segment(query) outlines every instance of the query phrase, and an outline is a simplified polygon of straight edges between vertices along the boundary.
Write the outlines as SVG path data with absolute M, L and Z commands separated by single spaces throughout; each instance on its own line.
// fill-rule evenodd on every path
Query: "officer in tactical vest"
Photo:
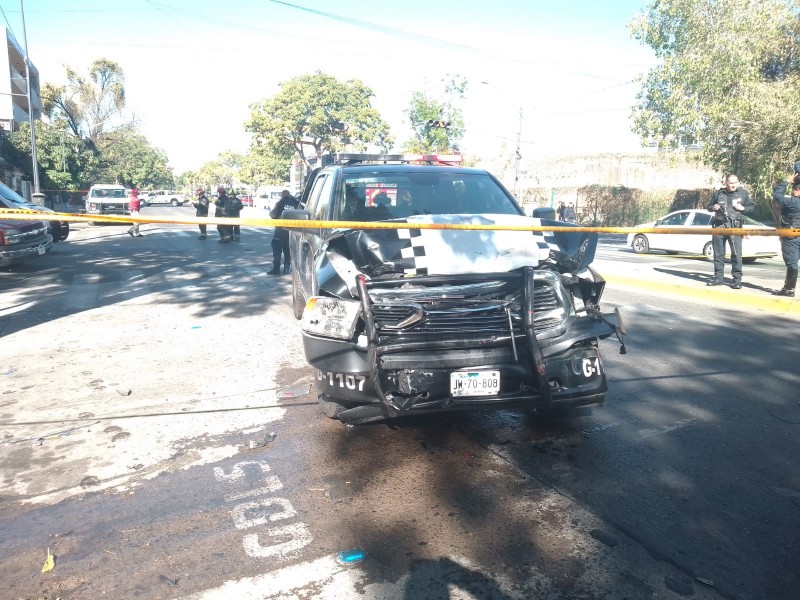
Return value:
M 755 204 L 746 189 L 740 187 L 738 178 L 735 174 L 731 173 L 725 176 L 725 186 L 714 193 L 705 209 L 715 212 L 711 222 L 712 228 L 741 228 L 743 223 L 743 215 L 754 210 Z M 723 284 L 725 251 L 727 242 L 731 251 L 731 274 L 733 278 L 732 289 L 741 289 L 742 269 L 742 235 L 714 235 L 712 240 L 714 271 L 714 276 L 706 285 L 714 286 Z
M 800 161 L 795 166 L 795 173 L 784 181 L 778 182 L 773 189 L 773 201 L 775 208 L 780 210 L 780 228 L 800 228 Z M 794 297 L 798 274 L 798 262 L 800 258 L 800 237 L 781 237 L 782 257 L 787 269 L 783 288 L 774 294 L 781 296 Z M 792 184 L 791 195 L 786 195 L 787 187 Z

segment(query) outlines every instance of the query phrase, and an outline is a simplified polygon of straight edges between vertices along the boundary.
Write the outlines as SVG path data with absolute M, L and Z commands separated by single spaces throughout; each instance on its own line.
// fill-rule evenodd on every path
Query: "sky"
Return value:
M 607 4 L 592 0 L 494 0 L 386 1 L 247 0 L 0 0 L 4 22 L 23 46 L 26 36 L 30 60 L 38 68 L 42 83 L 64 84 L 66 65 L 84 74 L 92 61 L 102 57 L 118 62 L 126 75 L 127 106 L 152 144 L 165 152 L 176 174 L 196 169 L 226 149 L 245 153 L 250 141 L 244 127 L 252 104 L 275 96 L 281 82 L 318 70 L 342 80 L 359 79 L 374 91 L 373 104 L 390 125 L 398 150 L 411 133 L 405 114 L 413 91 L 425 91 L 436 97 L 442 93 L 442 79 L 455 75 L 468 80 L 467 96 L 461 104 L 467 126 L 461 147 L 468 157 L 512 161 L 519 133 L 522 166 L 540 156 L 637 151 L 642 145 L 631 131 L 630 114 L 639 86 L 636 80 L 656 62 L 651 51 L 632 38 L 628 26 L 632 18 L 647 7 L 645 0 L 614 0 Z

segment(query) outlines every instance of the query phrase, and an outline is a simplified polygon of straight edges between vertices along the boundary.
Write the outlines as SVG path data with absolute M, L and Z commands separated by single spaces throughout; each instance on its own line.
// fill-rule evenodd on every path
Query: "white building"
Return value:
M 30 76 L 30 107 L 28 100 L 28 81 L 26 76 L 25 53 L 11 32 L 3 26 L 0 37 L 0 74 L 4 65 L 8 65 L 7 76 L 0 75 L 0 127 L 7 132 L 17 131 L 21 123 L 29 121 L 29 115 L 40 120 L 42 109 L 39 72 L 31 62 L 27 71 Z M 30 197 L 30 182 L 23 181 L 19 173 L 12 171 L 1 156 L 0 159 L 0 178 L 10 187 L 20 192 L 26 197 Z

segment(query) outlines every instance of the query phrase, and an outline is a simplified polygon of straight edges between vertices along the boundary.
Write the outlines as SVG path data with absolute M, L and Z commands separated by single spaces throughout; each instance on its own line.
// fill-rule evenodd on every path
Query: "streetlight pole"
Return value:
M 34 203 L 44 204 L 40 188 L 36 146 L 36 138 L 33 115 L 33 110 L 31 90 L 30 68 L 30 64 L 28 52 L 27 37 L 24 11 L 23 0 L 20 0 L 20 5 L 22 18 L 25 59 L 25 63 L 28 112 L 28 117 L 30 130 L 31 146 L 31 153 L 34 187 Z

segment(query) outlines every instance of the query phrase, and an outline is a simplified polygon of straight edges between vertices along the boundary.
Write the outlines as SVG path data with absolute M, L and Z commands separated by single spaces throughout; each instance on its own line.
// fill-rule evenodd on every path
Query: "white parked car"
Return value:
M 152 191 L 144 191 L 140 192 L 139 196 L 141 203 L 145 205 L 168 204 L 174 206 L 183 206 L 187 201 L 183 195 L 175 191 L 163 190 L 154 190 Z
M 627 235 L 627 244 L 638 254 L 654 250 L 702 255 L 712 260 L 713 254 L 711 238 L 696 234 L 664 233 L 632 233 Z M 654 222 L 645 223 L 636 226 L 643 228 L 707 227 L 710 232 L 713 213 L 700 209 L 691 209 L 672 212 Z M 771 258 L 780 254 L 780 242 L 778 236 L 752 236 L 744 235 L 742 246 L 743 263 L 751 263 L 760 258 Z M 743 227 L 747 229 L 775 229 L 745 216 Z

